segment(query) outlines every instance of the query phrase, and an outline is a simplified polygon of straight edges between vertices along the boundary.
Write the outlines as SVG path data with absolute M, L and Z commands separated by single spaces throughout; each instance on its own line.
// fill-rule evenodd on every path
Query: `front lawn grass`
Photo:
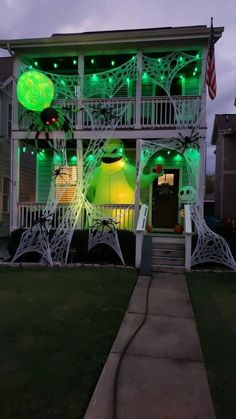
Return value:
M 236 273 L 218 273 L 192 272 L 187 275 L 187 280 L 200 337 L 206 367 L 213 400 L 215 407 L 217 419 L 231 419 L 236 418 L 236 399 L 235 395 L 236 383 Z
M 0 274 L 0 419 L 75 419 L 83 418 L 88 403 L 123 317 L 136 281 L 136 270 L 114 268 L 48 269 L 24 269 L 2 268 Z

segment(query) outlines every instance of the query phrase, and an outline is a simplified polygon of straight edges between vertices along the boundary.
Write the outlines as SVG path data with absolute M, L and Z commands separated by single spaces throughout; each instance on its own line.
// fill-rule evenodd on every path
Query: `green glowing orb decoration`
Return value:
M 17 96 L 20 103 L 28 110 L 40 112 L 44 109 L 50 106 L 54 96 L 54 87 L 53 83 L 47 76 L 42 73 L 38 71 L 27 71 L 21 75 L 18 81 L 17 86 Z

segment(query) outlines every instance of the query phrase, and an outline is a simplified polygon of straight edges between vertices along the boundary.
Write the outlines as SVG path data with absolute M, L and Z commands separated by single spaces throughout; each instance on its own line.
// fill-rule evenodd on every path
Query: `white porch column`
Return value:
M 137 71 L 136 90 L 136 106 L 135 125 L 135 129 L 140 129 L 141 127 L 141 107 L 142 87 L 142 53 L 140 50 L 137 54 Z
M 16 88 L 16 84 L 19 76 L 19 72 L 20 60 L 18 59 L 14 59 L 13 66 L 13 77 L 12 96 L 12 130 L 18 130 L 19 128 L 19 105 L 17 97 Z
M 79 182 L 81 186 L 82 189 L 83 185 L 83 140 L 79 139 L 77 139 L 76 142 L 76 146 L 77 166 L 77 183 Z M 80 216 L 77 223 L 77 228 L 82 229 L 83 229 L 84 225 L 84 210 L 82 209 Z
M 11 137 L 11 164 L 10 199 L 10 232 L 18 228 L 18 206 L 17 206 L 19 199 L 19 171 L 20 155 L 19 140 L 14 140 Z M 16 91 L 16 83 L 18 79 L 19 65 L 20 61 L 17 59 L 15 59 L 13 65 L 13 76 L 12 99 L 12 130 L 15 131 L 19 129 L 18 121 L 18 103 Z
M 79 92 L 78 103 L 78 107 L 81 107 L 82 105 L 83 92 L 84 82 L 84 56 L 80 54 L 79 56 L 78 54 L 78 65 L 79 83 L 79 89 L 78 94 Z M 77 127 L 78 129 L 82 129 L 83 127 L 83 112 L 81 111 L 77 113 Z
M 137 185 L 135 193 L 135 198 L 134 217 L 134 230 L 136 230 L 139 214 L 140 196 L 140 181 Z M 137 175 L 137 168 L 139 167 L 141 156 L 141 141 L 142 140 L 138 139 L 136 141 L 136 177 Z

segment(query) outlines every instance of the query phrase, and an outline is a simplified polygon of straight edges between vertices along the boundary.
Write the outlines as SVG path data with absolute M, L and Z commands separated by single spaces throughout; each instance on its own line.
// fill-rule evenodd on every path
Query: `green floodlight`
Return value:
M 49 107 L 54 97 L 54 86 L 52 81 L 44 74 L 38 71 L 27 71 L 21 75 L 17 83 L 17 96 L 19 101 L 26 109 L 39 112 L 48 107 Z

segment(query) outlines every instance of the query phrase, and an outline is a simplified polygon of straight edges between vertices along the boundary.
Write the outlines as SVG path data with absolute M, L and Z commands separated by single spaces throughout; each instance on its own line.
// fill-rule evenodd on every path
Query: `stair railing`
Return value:
M 187 271 L 191 271 L 191 263 L 192 243 L 192 227 L 191 212 L 190 205 L 184 205 L 184 223 L 185 243 L 185 270 Z
M 135 265 L 138 269 L 139 268 L 141 264 L 142 248 L 143 243 L 143 239 L 145 232 L 147 218 L 148 212 L 148 206 L 145 204 L 141 204 L 136 230 L 135 232 L 136 236 L 136 246 L 135 261 Z

